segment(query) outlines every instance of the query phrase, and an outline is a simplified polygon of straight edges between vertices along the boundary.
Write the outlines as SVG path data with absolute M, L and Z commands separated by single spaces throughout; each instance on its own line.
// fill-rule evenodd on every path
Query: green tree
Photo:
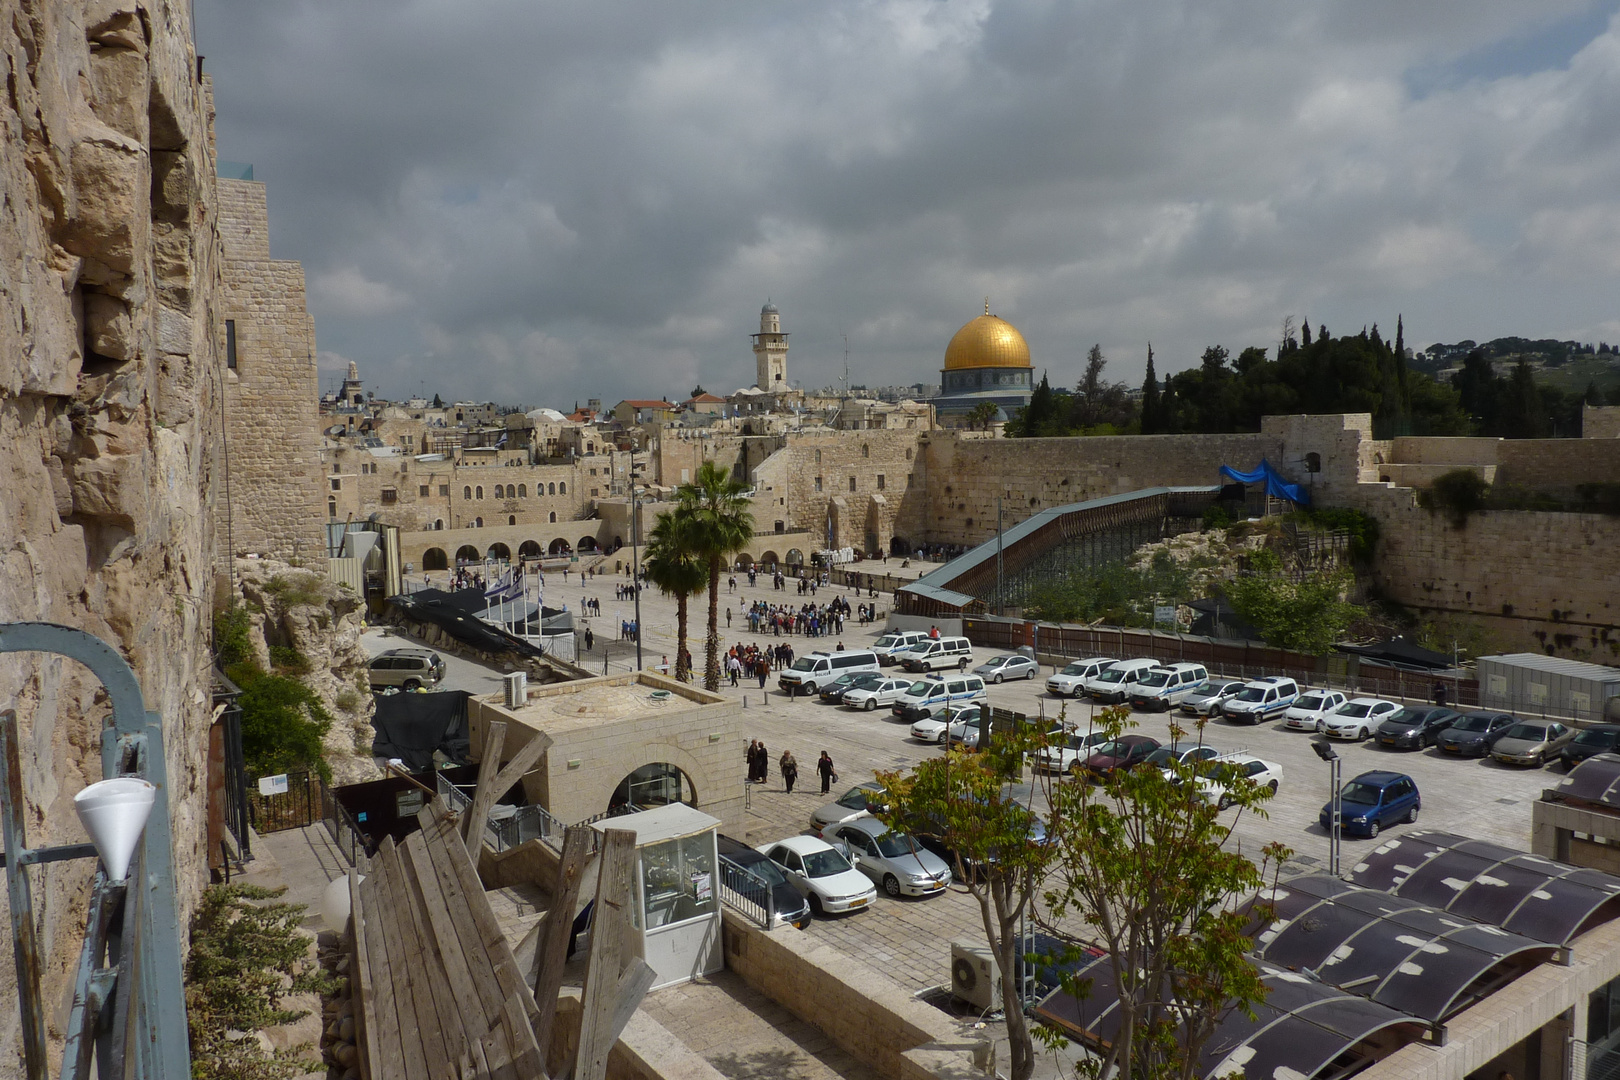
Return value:
M 754 522 L 745 494 L 748 488 L 711 460 L 703 461 L 692 482 L 680 486 L 676 491 L 677 512 L 686 516 L 691 524 L 688 539 L 694 552 L 708 569 L 708 615 L 706 645 L 705 688 L 716 691 L 720 684 L 720 640 L 718 607 L 721 570 L 726 560 L 744 549 L 753 536 Z
M 688 660 L 688 598 L 704 589 L 708 581 L 707 562 L 698 554 L 693 541 L 693 519 L 682 506 L 659 514 L 649 536 L 647 550 L 642 562 L 643 571 L 649 581 L 677 599 L 677 639 L 676 678 L 684 682 L 692 676 Z
M 1094 932 L 1113 976 L 1119 1028 L 1113 1043 L 1081 1065 L 1081 1074 L 1099 1080 L 1128 1077 L 1150 1080 L 1194 1080 L 1201 1052 L 1223 1018 L 1235 1009 L 1252 1016 L 1254 1004 L 1264 999 L 1267 989 L 1245 954 L 1251 944 L 1243 932 L 1253 915 L 1238 906 L 1263 887 L 1291 852 L 1281 845 L 1267 845 L 1258 865 L 1233 842 L 1235 827 L 1243 812 L 1265 816 L 1264 803 L 1274 792 L 1242 776 L 1228 763 L 1204 762 L 1114 771 L 1096 782 L 1047 780 L 1048 834 L 1055 849 L 1044 915 L 1053 920 L 1078 915 Z M 1127 708 L 1113 707 L 1095 717 L 1096 728 L 1113 739 L 1132 726 Z M 1092 993 L 1089 983 L 1070 974 L 1061 977 L 1066 992 L 1083 997 Z M 1074 964 L 1083 954 L 1075 950 L 1054 959 Z M 1055 1032 L 1042 1031 L 1043 1041 L 1061 1043 Z M 1189 733 L 1174 725 L 1170 735 L 1178 740 Z
M 1021 800 L 1008 788 L 1007 777 L 1016 770 L 1021 753 L 1036 746 L 1025 736 L 1014 735 L 979 754 L 950 748 L 944 756 L 925 760 L 908 773 L 878 772 L 888 809 L 878 815 L 891 829 L 915 835 L 934 837 L 953 853 L 953 873 L 979 904 L 982 927 L 1000 969 L 1002 1001 L 1013 1004 L 1021 999 L 1016 974 L 1021 953 L 1019 929 L 1051 865 L 1053 846 L 1032 839 L 1038 820 L 1026 799 Z M 1003 1010 L 1008 1034 L 1011 1080 L 1028 1080 L 1034 1069 L 1034 1036 L 1022 1009 L 1011 1004 Z
M 1031 400 L 1007 428 L 1006 433 L 1011 437 L 1048 437 L 1055 433 L 1053 429 L 1060 423 L 1060 411 L 1056 396 L 1050 387 L 1047 373 L 1043 372 L 1042 378 L 1033 390 Z
M 323 739 L 334 720 L 313 690 L 297 679 L 286 675 L 265 673 L 249 665 L 238 665 L 226 673 L 243 690 L 236 703 L 241 711 L 241 727 L 244 761 L 249 772 L 258 776 L 313 769 L 328 782 L 332 774 L 324 756 Z
M 987 431 L 994 421 L 999 410 L 994 403 L 987 401 L 981 401 L 972 409 L 967 418 L 970 428 Z
M 1142 434 L 1153 434 L 1158 433 L 1160 392 L 1155 370 L 1153 351 L 1150 343 L 1148 349 L 1146 372 L 1143 387 L 1140 417 L 1140 429 Z
M 1326 653 L 1363 611 L 1342 599 L 1354 577 L 1348 568 L 1293 577 L 1284 571 L 1276 555 L 1264 548 L 1251 557 L 1251 570 L 1222 586 L 1229 603 L 1243 619 L 1253 625 L 1267 643 L 1278 648 L 1315 655 Z

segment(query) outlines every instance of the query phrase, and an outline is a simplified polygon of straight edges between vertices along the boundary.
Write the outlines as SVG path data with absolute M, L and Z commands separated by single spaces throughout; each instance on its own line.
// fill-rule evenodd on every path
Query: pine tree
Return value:
M 1141 433 L 1146 434 L 1155 434 L 1158 430 L 1160 397 L 1154 363 L 1153 351 L 1149 343 L 1148 350 L 1146 376 L 1144 381 L 1141 408 Z
M 1302 346 L 1309 347 L 1312 343 L 1312 334 L 1308 319 L 1302 321 L 1302 327 L 1301 334 Z

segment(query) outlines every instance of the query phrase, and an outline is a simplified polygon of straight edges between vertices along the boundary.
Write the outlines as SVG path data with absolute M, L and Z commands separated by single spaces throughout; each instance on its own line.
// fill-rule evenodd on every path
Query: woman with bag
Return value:
M 817 769 L 821 779 L 821 794 L 828 794 L 830 790 L 830 785 L 836 777 L 836 772 L 831 758 L 827 751 L 823 750 L 817 763 Z

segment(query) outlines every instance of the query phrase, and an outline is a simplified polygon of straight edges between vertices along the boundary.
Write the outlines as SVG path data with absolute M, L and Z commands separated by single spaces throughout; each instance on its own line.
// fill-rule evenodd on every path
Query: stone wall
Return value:
M 224 245 L 222 334 L 234 329 L 235 367 L 224 370 L 225 475 L 221 498 L 216 501 L 216 524 L 221 550 L 236 555 L 253 553 L 310 565 L 326 556 L 322 524 L 325 508 L 319 493 L 318 382 L 313 321 L 306 310 L 304 276 L 300 263 L 269 258 L 268 217 L 264 185 L 253 181 L 218 179 L 221 201 L 219 228 Z
M 1602 406 L 1584 405 L 1583 413 L 1582 437 L 1586 439 L 1602 439 L 1620 438 L 1620 406 Z
M 0 620 L 45 620 L 84 629 L 119 649 L 139 678 L 147 706 L 165 717 L 169 798 L 182 911 L 189 911 L 207 874 L 204 856 L 212 538 L 208 502 L 218 478 L 220 263 L 209 93 L 192 46 L 189 4 L 170 0 L 0 0 L 0 45 L 7 73 L 5 153 L 0 155 L 0 436 Z M 0 678 L 19 721 L 27 839 L 34 846 L 83 841 L 70 800 L 81 787 L 101 778 L 100 730 L 107 713 L 97 680 L 75 665 L 33 654 L 0 656 Z M 73 860 L 32 870 L 55 1073 L 71 975 L 82 936 L 91 862 Z M 14 965 L 0 967 L 0 1073 L 20 1062 Z M 0 936 L 12 940 L 8 916 L 0 913 Z
M 1557 494 L 1572 495 L 1577 485 L 1620 482 L 1620 439 L 1558 439 L 1554 440 L 1504 440 L 1499 448 L 1497 482 Z
M 919 469 L 923 432 L 902 430 L 850 432 L 824 431 L 794 432 L 787 436 L 783 447 L 753 469 L 755 524 L 760 531 L 772 531 L 779 520 L 788 531 L 799 527 L 827 540 L 816 546 L 868 550 L 886 549 L 896 534 L 918 542 L 920 530 L 926 527 L 926 498 Z

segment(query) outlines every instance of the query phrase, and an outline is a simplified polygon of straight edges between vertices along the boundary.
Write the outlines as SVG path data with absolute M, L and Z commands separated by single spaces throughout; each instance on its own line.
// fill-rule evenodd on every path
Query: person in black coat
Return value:
M 827 751 L 823 750 L 817 763 L 817 769 L 821 779 L 821 793 L 827 795 L 830 791 L 830 786 L 836 774 L 832 760 Z

